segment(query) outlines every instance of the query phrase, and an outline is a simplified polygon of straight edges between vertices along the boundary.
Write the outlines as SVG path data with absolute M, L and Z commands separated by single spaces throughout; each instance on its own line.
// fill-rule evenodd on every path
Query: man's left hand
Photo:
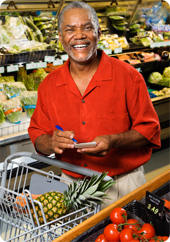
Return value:
M 103 157 L 109 152 L 112 147 L 111 139 L 110 135 L 104 135 L 96 137 L 93 141 L 97 142 L 96 143 L 96 146 L 93 148 L 87 148 L 77 149 L 77 152 L 91 156 L 102 157 Z

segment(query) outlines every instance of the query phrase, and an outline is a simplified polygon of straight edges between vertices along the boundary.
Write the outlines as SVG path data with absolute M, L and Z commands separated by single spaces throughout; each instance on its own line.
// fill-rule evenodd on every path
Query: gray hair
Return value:
M 92 17 L 92 23 L 94 26 L 96 31 L 98 31 L 99 25 L 98 17 L 95 10 L 94 9 L 94 8 L 84 2 L 76 1 L 74 1 L 70 3 L 63 8 L 59 16 L 58 21 L 58 30 L 61 34 L 62 30 L 61 29 L 63 22 L 63 16 L 66 11 L 76 8 L 88 10 L 91 13 Z

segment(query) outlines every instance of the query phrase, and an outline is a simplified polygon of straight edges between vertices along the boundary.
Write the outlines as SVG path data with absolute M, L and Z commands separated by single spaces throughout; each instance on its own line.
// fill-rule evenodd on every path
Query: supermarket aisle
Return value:
M 168 169 L 170 169 L 170 147 L 167 148 L 159 151 L 158 151 L 152 154 L 150 161 L 144 165 L 145 173 L 145 175 L 147 182 L 154 178 L 155 177 L 162 173 Z

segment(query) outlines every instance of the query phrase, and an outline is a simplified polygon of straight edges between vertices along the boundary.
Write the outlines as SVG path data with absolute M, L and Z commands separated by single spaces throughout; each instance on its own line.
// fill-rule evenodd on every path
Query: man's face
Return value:
M 95 54 L 97 49 L 98 39 L 100 35 L 100 30 L 96 30 L 92 21 L 91 15 L 89 11 L 87 10 L 75 8 L 76 9 L 72 9 L 65 12 L 63 18 L 63 23 L 61 27 L 62 31 L 62 35 L 60 32 L 59 35 L 59 39 L 70 58 L 76 62 L 82 63 L 88 61 Z

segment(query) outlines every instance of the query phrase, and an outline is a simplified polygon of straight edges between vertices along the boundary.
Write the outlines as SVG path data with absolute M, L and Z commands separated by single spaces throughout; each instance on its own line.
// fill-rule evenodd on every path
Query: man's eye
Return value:
M 71 29 L 67 29 L 64 31 L 69 32 L 73 32 L 73 29 L 69 28 Z
M 85 26 L 85 28 L 83 29 L 88 30 L 93 30 L 93 26 Z

